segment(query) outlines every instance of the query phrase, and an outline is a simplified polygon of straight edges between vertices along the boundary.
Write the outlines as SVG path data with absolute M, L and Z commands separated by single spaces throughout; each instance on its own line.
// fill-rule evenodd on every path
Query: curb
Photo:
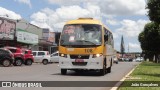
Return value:
M 119 87 L 123 82 L 126 78 L 127 77 L 137 68 L 138 65 L 139 67 L 139 64 L 137 65 L 128 73 L 118 82 L 115 84 L 116 85 L 109 90 L 117 90 Z

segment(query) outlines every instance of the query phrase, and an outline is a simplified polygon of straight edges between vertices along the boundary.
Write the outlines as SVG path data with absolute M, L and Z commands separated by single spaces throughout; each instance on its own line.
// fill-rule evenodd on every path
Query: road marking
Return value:
M 134 71 L 139 64 L 137 65 L 126 75 L 118 82 L 115 84 L 116 85 L 109 90 L 117 90 L 122 83 L 126 78 L 127 77 Z

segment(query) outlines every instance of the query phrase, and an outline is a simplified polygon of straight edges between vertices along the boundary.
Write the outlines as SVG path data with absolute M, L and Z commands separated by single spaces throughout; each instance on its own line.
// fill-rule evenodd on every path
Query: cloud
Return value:
M 53 30 L 57 28 L 62 28 L 65 22 L 69 20 L 76 19 L 80 17 L 92 17 L 100 20 L 104 19 L 104 17 L 108 20 L 105 22 L 111 25 L 123 25 L 123 27 L 119 28 L 118 32 L 119 31 L 123 31 L 121 30 L 123 29 L 131 26 L 124 26 L 126 25 L 122 24 L 126 22 L 120 23 L 120 21 L 115 20 L 114 17 L 121 15 L 143 15 L 146 13 L 145 6 L 145 0 L 128 0 L 124 2 L 124 0 L 94 0 L 94 2 L 91 0 L 52 0 L 45 0 L 52 4 L 57 4 L 61 7 L 54 10 L 47 8 L 43 9 L 38 12 L 34 13 L 31 17 L 32 20 L 31 23 L 33 22 L 37 25 L 41 27 L 43 26 L 38 23 L 44 23 L 51 27 L 52 29 Z M 118 34 L 115 32 L 117 34 L 116 38 L 117 36 L 118 38 Z M 137 30 L 136 36 L 138 32 L 139 33 Z M 60 31 L 62 30 L 57 30 Z M 129 33 L 128 31 L 127 33 Z
M 14 1 L 28 5 L 30 8 L 32 7 L 31 2 L 30 0 L 14 0 Z
M 1 11 L 0 16 L 1 17 L 3 17 L 11 19 L 15 19 L 15 20 L 23 18 L 20 16 L 20 15 L 12 11 L 6 9 L 2 7 L 0 7 L 0 13 Z
M 119 25 L 119 21 L 118 21 L 114 19 L 108 19 L 107 18 L 106 23 L 114 26 L 116 25 Z
M 109 15 L 144 15 L 148 12 L 145 9 L 146 2 L 144 1 L 146 0 L 125 0 L 127 1 L 121 0 L 93 0 L 95 1 L 91 0 L 47 0 L 48 2 L 52 4 L 65 5 L 71 5 L 69 6 L 74 5 L 86 5 L 86 3 L 89 4 L 87 3 L 100 6 L 100 8 L 104 14 Z
M 124 35 L 126 37 L 137 37 L 139 34 L 143 29 L 146 23 L 150 22 L 149 21 L 140 19 L 140 20 L 135 21 L 131 20 L 125 20 L 121 21 L 121 25 L 122 25 L 120 28 L 116 29 L 115 33 L 121 36 L 122 35 Z
M 87 0 L 47 0 L 48 2 L 48 3 L 52 4 L 65 5 L 65 6 L 72 5 L 77 5 L 82 3 L 83 2 L 87 2 Z
M 31 19 L 32 19 L 31 23 L 39 26 L 42 28 L 46 28 L 49 26 L 51 29 L 51 31 L 61 31 L 66 21 L 76 19 L 80 17 L 92 17 L 100 20 L 102 18 L 100 14 L 99 13 L 101 12 L 99 7 L 95 5 L 91 5 L 89 4 L 84 7 L 81 7 L 76 5 L 72 6 L 63 6 L 59 8 L 58 8 L 55 10 L 53 10 L 49 8 L 42 9 L 42 10 L 31 15 Z M 44 25 L 41 24 L 45 23 L 44 24 Z M 45 27 L 46 25 L 47 27 Z
M 137 51 L 141 50 L 140 45 L 141 44 L 133 43 L 129 43 L 129 51 L 134 52 L 132 51 Z
M 114 39 L 118 38 L 119 35 L 118 34 L 113 32 L 113 38 L 116 38 Z
M 101 6 L 102 12 L 106 13 L 104 14 L 117 15 L 145 15 L 146 11 L 145 8 L 145 4 L 146 6 L 145 0 L 125 0 L 127 1 L 121 0 L 102 0 L 104 1 L 98 4 Z

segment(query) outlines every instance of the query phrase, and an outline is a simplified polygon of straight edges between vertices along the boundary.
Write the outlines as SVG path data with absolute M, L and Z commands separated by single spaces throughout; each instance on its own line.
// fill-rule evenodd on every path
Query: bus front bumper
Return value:
M 77 62 L 75 61 L 77 60 L 68 58 L 60 57 L 59 58 L 59 65 L 61 69 L 84 69 L 88 70 L 93 69 L 102 69 L 103 67 L 103 57 L 102 56 L 100 57 L 94 58 L 90 57 L 89 59 L 84 59 L 84 62 Z

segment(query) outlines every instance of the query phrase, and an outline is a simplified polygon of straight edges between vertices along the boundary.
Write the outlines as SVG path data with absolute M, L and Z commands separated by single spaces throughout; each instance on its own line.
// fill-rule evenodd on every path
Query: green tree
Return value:
M 150 20 L 156 22 L 156 23 L 160 23 L 160 0 L 148 0 L 147 5 L 147 9 L 149 9 L 148 14 Z
M 144 28 L 144 29 L 145 30 L 140 33 L 138 38 L 141 45 L 141 47 L 143 51 L 147 56 L 148 58 L 153 59 L 154 54 L 156 57 L 155 63 L 156 61 L 157 63 L 157 58 L 160 53 L 160 28 L 158 24 L 153 22 L 146 24 Z
M 154 62 L 157 62 L 157 58 L 159 54 L 160 56 L 160 0 L 147 0 L 147 4 L 148 14 L 149 18 L 152 22 L 145 25 L 144 30 L 144 31 L 140 33 L 138 38 L 140 43 L 141 43 L 141 47 L 146 56 L 151 59 L 150 57 L 152 57 L 152 60 L 154 55 L 156 56 L 156 61 Z

